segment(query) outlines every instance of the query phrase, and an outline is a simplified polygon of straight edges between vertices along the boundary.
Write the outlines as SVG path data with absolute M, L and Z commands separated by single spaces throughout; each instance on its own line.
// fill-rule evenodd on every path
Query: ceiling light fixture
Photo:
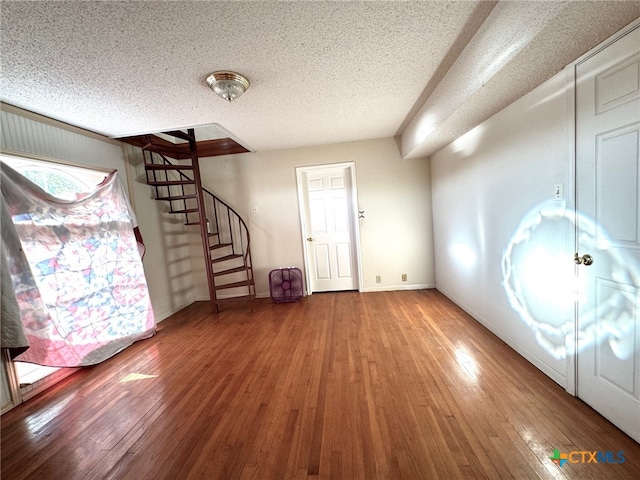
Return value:
M 206 79 L 206 81 L 209 86 L 216 94 L 229 102 L 233 101 L 244 93 L 249 86 L 249 81 L 243 76 L 235 72 L 229 71 L 217 71 L 210 74 Z

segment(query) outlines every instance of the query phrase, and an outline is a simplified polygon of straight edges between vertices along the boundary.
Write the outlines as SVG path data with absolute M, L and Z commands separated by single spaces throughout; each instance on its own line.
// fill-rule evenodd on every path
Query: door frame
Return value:
M 616 33 L 588 51 L 566 67 L 568 108 L 569 126 L 568 130 L 570 150 L 570 166 L 569 170 L 570 188 L 567 197 L 572 203 L 566 207 L 574 212 L 574 228 L 573 239 L 574 251 L 578 253 L 579 231 L 579 215 L 578 194 L 579 190 L 577 170 L 578 165 L 577 150 L 577 111 L 576 107 L 577 97 L 577 70 L 578 66 L 630 33 L 640 27 L 640 19 L 636 19 Z M 579 353 L 578 339 L 579 329 L 578 317 L 579 313 L 578 302 L 574 301 L 574 308 L 572 330 L 573 334 L 573 343 L 570 347 L 574 353 L 566 357 L 566 374 L 565 391 L 578 398 L 578 362 L 576 357 Z M 574 270 L 574 276 L 577 281 L 579 265 L 575 265 Z
M 310 295 L 313 293 L 310 278 L 310 259 L 307 251 L 306 232 L 308 199 L 305 193 L 305 187 L 303 179 L 305 173 L 341 168 L 349 171 L 350 177 L 350 204 L 352 212 L 350 219 L 350 225 L 352 229 L 353 241 L 353 248 L 355 255 L 357 288 L 359 292 L 363 291 L 364 279 L 363 281 L 362 260 L 359 223 L 359 209 L 357 197 L 357 187 L 355 166 L 355 162 L 343 162 L 330 164 L 296 167 L 296 174 L 299 212 L 300 216 L 301 238 L 304 262 L 305 294 Z

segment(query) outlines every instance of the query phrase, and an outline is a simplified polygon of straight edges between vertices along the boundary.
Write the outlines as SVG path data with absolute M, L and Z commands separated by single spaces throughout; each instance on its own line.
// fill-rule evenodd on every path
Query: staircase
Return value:
M 209 293 L 212 311 L 218 313 L 221 305 L 230 302 L 247 301 L 251 303 L 255 296 L 255 285 L 251 260 L 249 231 L 244 221 L 233 208 L 209 191 L 202 188 L 196 140 L 194 130 L 190 128 L 187 132 L 179 131 L 164 132 L 169 135 L 189 145 L 188 156 L 184 154 L 185 148 L 180 149 L 160 148 L 156 137 L 148 136 L 144 142 L 138 143 L 143 152 L 147 183 L 155 189 L 155 199 L 169 203 L 170 213 L 183 216 L 185 225 L 199 228 L 201 235 Z M 174 156 L 173 162 L 168 159 L 172 150 L 183 152 Z

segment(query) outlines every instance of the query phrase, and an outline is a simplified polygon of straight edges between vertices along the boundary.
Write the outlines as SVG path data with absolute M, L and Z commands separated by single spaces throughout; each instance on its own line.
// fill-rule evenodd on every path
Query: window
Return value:
M 63 199 L 74 199 L 76 193 L 90 192 L 97 185 L 103 181 L 108 172 L 51 162 L 0 155 L 1 160 L 23 175 L 28 178 L 50 194 Z
M 76 192 L 86 191 L 90 188 L 79 179 L 61 170 L 45 166 L 27 166 L 17 169 L 20 173 L 28 178 L 49 193 L 59 198 L 68 199 L 73 199 Z
M 51 195 L 63 199 L 70 200 L 75 198 L 76 193 L 83 193 L 93 191 L 95 186 L 103 181 L 107 173 L 92 169 L 67 165 L 59 163 L 0 155 L 0 160 L 29 179 Z M 61 369 L 20 362 L 14 362 L 23 395 L 35 387 L 44 385 L 45 377 L 55 381 L 54 378 L 48 377 Z M 65 375 L 52 375 L 63 379 Z

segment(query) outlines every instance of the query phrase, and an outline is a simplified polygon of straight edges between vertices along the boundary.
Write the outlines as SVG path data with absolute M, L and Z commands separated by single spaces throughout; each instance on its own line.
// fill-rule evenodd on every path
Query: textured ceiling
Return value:
M 218 123 L 245 146 L 257 151 L 400 135 L 404 157 L 426 156 L 544 81 L 581 54 L 640 16 L 640 2 L 455 2 L 433 1 L 382 2 L 112 2 L 16 2 L 3 0 L 0 8 L 2 72 L 0 97 L 4 102 L 112 137 Z M 210 72 L 223 69 L 238 71 L 248 77 L 252 85 L 244 96 L 229 104 L 213 94 L 203 81 Z

